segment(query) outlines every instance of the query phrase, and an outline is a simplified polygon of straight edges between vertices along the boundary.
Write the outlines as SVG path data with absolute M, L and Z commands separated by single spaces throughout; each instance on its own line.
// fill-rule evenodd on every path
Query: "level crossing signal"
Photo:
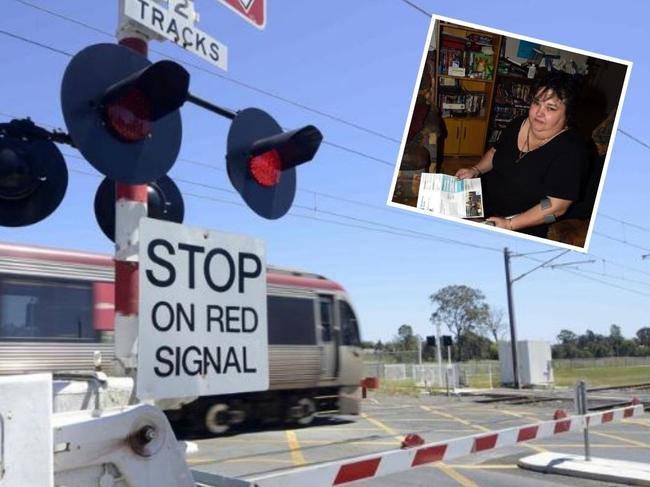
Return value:
M 171 61 L 161 61 L 153 64 L 143 56 L 128 48 L 113 44 L 97 44 L 87 47 L 75 55 L 65 70 L 61 88 L 61 101 L 64 120 L 73 143 L 93 167 L 109 178 L 126 184 L 144 184 L 157 180 L 166 174 L 175 162 L 179 152 L 182 138 L 182 128 L 179 108 L 187 100 L 190 74 L 178 64 Z
M 226 163 L 229 179 L 251 209 L 264 218 L 277 219 L 286 214 L 293 203 L 296 189 L 296 167 L 313 159 L 323 139 L 322 133 L 312 125 L 285 132 L 271 115 L 255 107 L 233 112 L 189 94 L 189 73 L 176 62 L 162 61 L 153 64 L 143 56 L 126 47 L 112 44 L 96 44 L 85 48 L 75 55 L 66 68 L 61 85 L 61 106 L 68 134 L 47 131 L 26 120 L 0 125 L 0 226 L 30 225 L 45 218 L 57 208 L 65 193 L 68 177 L 64 159 L 53 142 L 66 143 L 77 148 L 90 164 L 107 178 L 100 186 L 95 199 L 96 217 L 103 232 L 114 241 L 114 189 L 111 182 L 149 185 L 149 216 L 179 223 L 183 220 L 184 207 L 178 188 L 166 175 L 177 159 L 182 138 L 182 126 L 179 108 L 188 101 L 232 120 L 227 139 Z
M 292 131 L 284 132 L 280 125 L 267 113 L 257 108 L 248 108 L 237 113 L 230 127 L 227 139 L 227 151 L 226 162 L 229 179 L 249 207 L 259 215 L 268 219 L 277 219 L 286 214 L 292 205 L 296 188 L 296 166 L 313 159 L 323 139 L 321 132 L 316 127 L 309 125 Z
M 182 223 L 184 218 L 184 203 L 179 189 L 170 177 L 163 176 L 157 180 L 147 184 L 147 215 L 151 218 L 178 223 Z M 116 199 L 115 182 L 106 177 L 99 186 L 95 196 L 94 205 L 95 215 L 98 225 L 106 237 L 115 242 L 115 203 Z
M 30 119 L 25 120 L 13 120 L 9 123 L 0 124 L 0 226 L 17 227 L 36 223 L 46 218 L 59 206 L 66 192 L 68 180 L 68 173 L 63 156 L 51 139 L 52 134 L 34 124 Z

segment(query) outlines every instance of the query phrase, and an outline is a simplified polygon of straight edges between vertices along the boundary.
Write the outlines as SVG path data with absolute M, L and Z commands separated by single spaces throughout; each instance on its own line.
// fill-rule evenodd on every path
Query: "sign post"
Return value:
M 268 356 L 265 250 L 263 240 L 194 228 L 159 220 L 143 218 L 140 224 L 140 298 L 137 396 L 141 399 L 166 399 L 265 390 L 269 385 Z

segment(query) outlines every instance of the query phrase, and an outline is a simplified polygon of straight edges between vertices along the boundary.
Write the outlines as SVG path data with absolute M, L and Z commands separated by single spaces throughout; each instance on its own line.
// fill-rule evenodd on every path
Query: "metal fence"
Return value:
M 365 357 L 364 370 L 365 376 L 371 376 L 390 381 L 413 381 L 417 386 L 426 387 L 446 387 L 445 371 L 448 363 L 443 362 L 440 374 L 437 363 L 427 363 L 417 364 L 417 354 L 413 352 L 400 352 L 388 355 L 384 353 L 377 355 L 369 354 Z M 484 361 L 453 363 L 452 368 L 453 383 L 454 387 L 489 388 L 500 386 L 500 365 L 498 361 Z M 608 367 L 629 367 L 650 366 L 650 357 L 609 357 L 597 359 L 560 359 L 551 361 L 554 370 L 573 368 L 571 369 Z M 396 361 L 400 358 L 405 359 L 401 362 Z
M 437 363 L 425 363 L 421 364 L 405 363 L 394 364 L 378 363 L 365 363 L 364 368 L 365 376 L 379 377 L 382 381 L 412 381 L 416 386 L 437 388 L 447 387 L 447 363 L 443 363 L 440 368 Z M 499 385 L 499 365 L 495 360 L 488 362 L 452 363 L 449 374 L 449 381 L 451 387 L 491 387 Z

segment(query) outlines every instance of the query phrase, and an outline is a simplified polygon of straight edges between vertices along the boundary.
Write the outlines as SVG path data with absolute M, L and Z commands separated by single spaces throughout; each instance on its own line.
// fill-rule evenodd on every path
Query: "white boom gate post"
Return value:
M 445 462 L 469 455 L 499 448 L 511 446 L 531 440 L 546 438 L 564 433 L 582 431 L 586 425 L 594 426 L 637 416 L 643 414 L 643 405 L 634 402 L 630 406 L 579 416 L 573 416 L 506 429 L 427 444 L 412 448 L 394 450 L 347 459 L 341 461 L 327 462 L 302 468 L 275 472 L 246 479 L 227 479 L 202 472 L 192 471 L 194 478 L 200 486 L 287 487 L 310 485 L 315 486 L 336 486 L 398 473 L 428 464 L 441 461 Z

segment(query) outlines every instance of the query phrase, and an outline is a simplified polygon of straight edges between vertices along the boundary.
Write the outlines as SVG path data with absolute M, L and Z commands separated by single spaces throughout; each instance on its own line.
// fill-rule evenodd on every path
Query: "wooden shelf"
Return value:
M 486 79 L 467 77 L 462 77 L 444 74 L 440 74 L 439 73 L 438 78 L 443 77 L 450 78 L 463 81 L 475 81 L 487 83 L 493 83 L 495 79 L 486 80 Z M 444 84 L 439 86 L 444 87 Z
M 471 116 L 443 116 L 447 134 L 443 142 L 443 152 L 445 156 L 482 156 L 486 140 L 490 114 L 492 109 L 498 64 L 498 57 L 501 50 L 502 36 L 497 34 L 467 27 L 455 25 L 449 22 L 441 21 L 438 28 L 435 74 L 435 98 L 441 112 L 443 104 L 465 103 L 470 110 L 458 111 L 447 110 L 445 114 L 458 113 L 467 113 Z M 468 76 L 455 76 L 447 74 L 449 67 L 454 65 L 455 59 L 467 69 L 466 74 L 490 72 L 487 66 L 491 69 L 492 79 L 487 79 Z M 473 33 L 490 39 L 491 44 L 468 39 Z M 443 79 L 454 80 L 454 86 L 447 86 L 439 82 Z M 444 44 L 446 40 L 465 42 L 455 48 L 452 43 Z M 478 68 L 479 64 L 485 63 L 485 70 Z M 483 50 L 477 50 L 476 46 L 491 48 Z M 484 113 L 480 117 L 477 113 Z

